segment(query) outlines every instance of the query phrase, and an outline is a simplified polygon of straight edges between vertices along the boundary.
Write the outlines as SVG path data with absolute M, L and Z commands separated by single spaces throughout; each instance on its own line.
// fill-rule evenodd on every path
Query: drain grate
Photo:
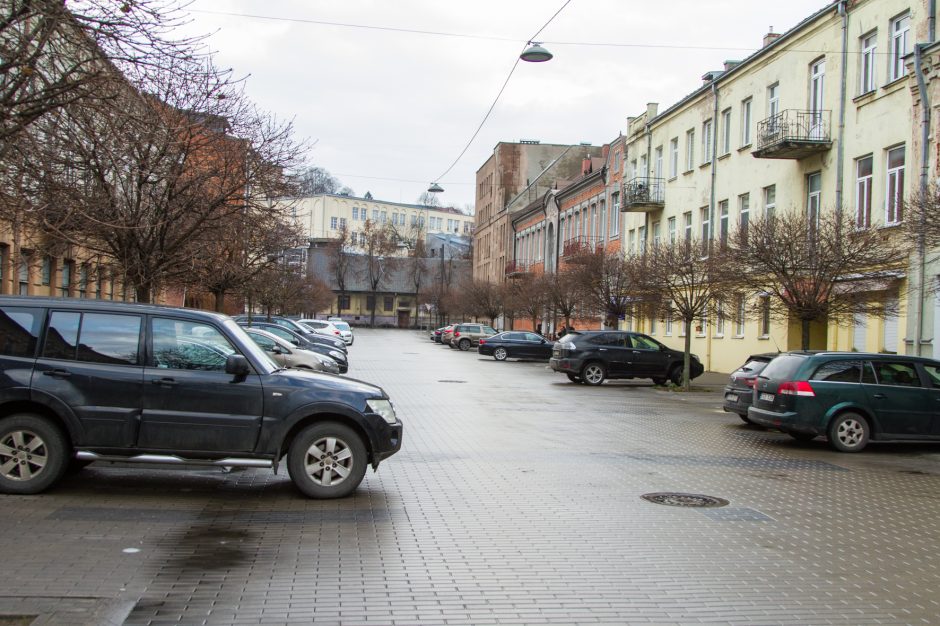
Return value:
M 465 383 L 468 381 L 462 380 L 452 380 L 444 379 L 442 380 L 438 380 L 439 383 Z
M 683 507 L 722 507 L 728 505 L 729 501 L 719 498 L 706 495 L 682 493 L 663 492 L 646 494 L 641 496 L 645 500 L 658 504 Z

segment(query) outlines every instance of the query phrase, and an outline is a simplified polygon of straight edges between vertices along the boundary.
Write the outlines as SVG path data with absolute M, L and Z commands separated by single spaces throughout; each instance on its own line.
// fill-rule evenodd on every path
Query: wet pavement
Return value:
M 41 497 L 0 496 L 0 549 L 6 574 L 0 593 L 0 615 L 39 615 L 43 623 L 209 624 L 595 624 L 600 623 L 925 624 L 940 623 L 940 445 L 874 445 L 859 455 L 836 454 L 821 440 L 801 444 L 784 435 L 748 427 L 720 409 L 723 376 L 705 374 L 691 394 L 666 391 L 643 381 L 618 381 L 595 388 L 572 384 L 539 362 L 502 362 L 431 343 L 423 333 L 357 329 L 349 375 L 385 386 L 405 423 L 404 448 L 367 477 L 353 498 L 319 502 L 300 497 L 285 475 L 265 471 L 171 470 L 93 465 Z M 700 493 L 729 501 L 717 509 L 668 506 L 641 499 L 644 493 Z

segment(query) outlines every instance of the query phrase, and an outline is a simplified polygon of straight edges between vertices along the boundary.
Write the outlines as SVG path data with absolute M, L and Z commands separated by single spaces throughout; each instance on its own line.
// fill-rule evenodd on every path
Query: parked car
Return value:
M 450 342 L 453 336 L 453 331 L 456 325 L 447 325 L 443 330 L 441 336 L 441 342 L 442 344 L 450 346 Z
M 752 423 L 747 416 L 747 411 L 752 403 L 753 391 L 758 376 L 772 359 L 780 353 L 763 353 L 749 356 L 744 364 L 731 373 L 729 382 L 724 391 L 724 411 L 736 413 L 746 423 Z
M 432 342 L 441 343 L 441 336 L 443 331 L 445 327 L 440 327 L 440 328 L 429 330 L 429 337 Z
M 325 320 L 307 319 L 300 319 L 298 322 L 315 332 L 321 334 L 341 339 L 348 345 L 352 341 L 348 341 L 341 330 L 333 323 Z M 347 331 L 350 338 L 352 337 L 351 331 Z
M 253 323 L 258 322 L 273 323 L 305 336 L 318 334 L 313 329 L 293 319 L 280 316 L 273 316 L 269 317 L 262 315 L 240 315 L 233 318 L 238 322 L 248 322 Z M 335 337 L 336 341 L 340 341 L 340 337 Z
M 826 436 L 831 447 L 842 452 L 859 452 L 871 441 L 901 441 L 940 440 L 940 431 L 937 427 L 938 406 L 940 402 L 940 361 L 912 356 L 850 352 L 810 352 L 798 351 L 781 354 L 771 361 L 758 377 L 753 404 L 747 412 L 751 422 L 781 430 L 799 440 L 810 440 L 818 436 Z
M 450 342 L 451 347 L 457 348 L 463 351 L 467 351 L 472 347 L 478 345 L 481 338 L 494 336 L 498 332 L 490 326 L 478 323 L 462 323 L 454 326 Z
M 547 360 L 551 358 L 554 343 L 533 332 L 515 331 L 507 331 L 493 336 L 479 339 L 478 353 L 482 355 L 493 356 L 496 361 L 503 361 L 509 358 L 518 358 Z
M 354 342 L 354 333 L 350 324 L 343 319 L 330 317 L 326 320 L 339 330 L 344 341 L 348 345 L 352 345 Z
M 339 365 L 333 358 L 308 350 L 304 350 L 269 332 L 261 329 L 248 327 L 244 330 L 268 355 L 274 362 L 283 367 L 291 367 L 316 371 L 321 371 L 334 374 L 339 374 Z
M 360 484 L 368 465 L 376 466 L 401 448 L 403 427 L 387 394 L 377 386 L 321 373 L 278 368 L 231 318 L 211 312 L 100 300 L 0 296 L 0 493 L 35 494 L 54 486 L 74 458 L 77 463 L 100 461 L 162 463 L 175 466 L 266 467 L 275 469 L 283 460 L 296 487 L 307 496 L 326 499 L 348 495 Z
M 669 348 L 650 337 L 639 333 L 623 331 L 579 331 L 574 333 L 569 333 L 554 344 L 550 366 L 554 371 L 565 373 L 570 381 L 592 385 L 599 385 L 607 379 L 651 378 L 655 384 L 664 384 L 668 380 L 680 385 L 682 378 L 684 352 Z M 691 355 L 690 375 L 694 378 L 702 374 L 704 368 L 696 355 Z
M 349 362 L 344 343 L 340 340 L 335 340 L 326 336 L 317 336 L 310 334 L 302 336 L 282 326 L 271 323 L 253 323 L 239 322 L 243 328 L 259 328 L 275 335 L 299 348 L 312 351 L 332 359 L 337 365 L 340 374 L 348 373 Z M 322 343 L 319 337 L 330 342 L 330 344 Z M 341 343 L 341 347 L 334 347 L 333 342 Z

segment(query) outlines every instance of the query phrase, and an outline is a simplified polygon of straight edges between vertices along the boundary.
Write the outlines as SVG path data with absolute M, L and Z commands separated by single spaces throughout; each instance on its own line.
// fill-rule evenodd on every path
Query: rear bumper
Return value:
M 557 372 L 570 373 L 575 373 L 579 372 L 583 363 L 579 360 L 567 358 L 550 358 L 549 363 L 551 369 Z
M 783 412 L 778 412 L 756 407 L 752 405 L 748 408 L 747 413 L 748 419 L 752 422 L 766 427 L 779 429 L 785 432 L 793 432 L 820 435 L 824 434 L 819 428 L 807 422 L 801 417 L 799 413 L 791 411 Z
M 724 390 L 724 400 L 723 409 L 727 412 L 732 412 L 741 415 L 747 416 L 748 410 L 752 403 L 753 397 L 753 392 L 751 388 L 741 389 L 735 387 L 727 386 Z M 729 395 L 733 398 L 729 400 Z

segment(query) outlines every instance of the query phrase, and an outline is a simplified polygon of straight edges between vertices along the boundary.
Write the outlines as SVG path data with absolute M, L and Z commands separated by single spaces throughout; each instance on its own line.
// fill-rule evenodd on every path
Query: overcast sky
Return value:
M 564 4 L 564 0 L 474 0 L 469 2 L 400 0 L 195 0 L 190 6 L 193 31 L 212 34 L 209 41 L 219 64 L 247 77 L 248 93 L 260 106 L 295 123 L 297 134 L 314 144 L 307 157 L 308 164 L 324 167 L 361 197 L 369 190 L 376 199 L 413 203 L 433 180 L 443 185 L 442 204 L 463 208 L 474 203 L 475 174 L 499 141 L 539 140 L 543 143 L 590 143 L 601 146 L 626 130 L 626 117 L 642 114 L 648 102 L 659 102 L 661 111 L 701 85 L 702 74 L 722 68 L 724 60 L 744 58 L 756 50 L 770 27 L 781 33 L 830 3 L 826 0 L 790 0 L 772 3 L 761 0 L 572 0 L 537 38 L 556 56 L 547 63 L 520 63 L 482 130 L 451 171 L 442 177 L 474 134 L 528 39 Z M 404 32 L 397 29 L 431 31 L 461 36 Z

